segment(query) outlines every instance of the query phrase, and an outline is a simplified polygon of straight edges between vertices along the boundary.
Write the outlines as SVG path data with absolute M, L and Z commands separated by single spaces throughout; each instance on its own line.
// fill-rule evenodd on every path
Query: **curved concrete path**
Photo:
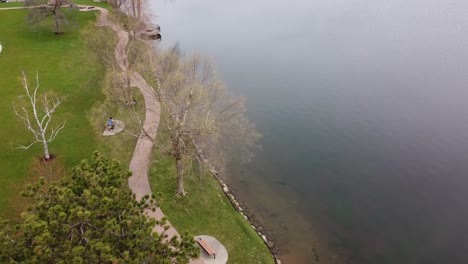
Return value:
M 160 105 L 155 91 L 144 79 L 138 72 L 132 72 L 130 77 L 132 86 L 138 87 L 143 95 L 146 109 L 145 118 L 141 135 L 138 140 L 130 164 L 130 168 L 132 175 L 129 179 L 129 187 L 135 194 L 138 201 L 144 196 L 152 194 L 148 178 L 148 171 L 154 139 L 156 138 L 157 131 L 160 119 Z M 118 38 L 118 42 L 115 49 L 115 54 L 116 60 L 122 72 L 127 72 L 128 64 L 127 56 L 125 50 L 129 40 L 129 35 L 122 27 L 108 20 L 108 10 L 96 7 L 93 9 L 82 9 L 82 11 L 88 11 L 99 10 L 100 14 L 98 21 L 98 26 L 107 26 L 116 32 Z M 168 221 L 169 229 L 165 231 L 161 226 L 155 226 L 154 231 L 160 233 L 165 232 L 168 236 L 167 240 L 175 236 L 180 236 L 173 226 Z M 147 216 L 160 221 L 164 216 L 159 206 L 155 212 L 148 210 L 145 212 Z M 202 259 L 192 259 L 189 264 L 205 264 Z
M 144 196 L 152 194 L 148 178 L 148 171 L 153 143 L 156 136 L 160 118 L 160 107 L 155 90 L 150 86 L 138 72 L 133 72 L 130 77 L 132 86 L 138 87 L 143 95 L 146 109 L 145 114 L 145 118 L 141 135 L 138 140 L 130 164 L 130 168 L 132 175 L 129 179 L 129 187 L 135 194 L 138 201 Z M 99 10 L 100 14 L 98 18 L 98 26 L 107 26 L 116 32 L 118 38 L 118 42 L 115 49 L 115 54 L 116 60 L 122 72 L 127 72 L 128 64 L 127 56 L 125 50 L 129 40 L 128 33 L 118 25 L 108 20 L 108 10 L 99 7 L 87 8 L 91 6 L 77 5 L 81 11 L 92 11 Z M 169 229 L 165 231 L 163 227 L 155 226 L 154 231 L 160 233 L 165 232 L 168 236 L 167 240 L 169 240 L 174 236 L 180 236 L 175 228 L 168 222 Z M 159 207 L 155 211 L 147 210 L 145 212 L 149 217 L 160 220 L 165 216 Z M 204 264 L 206 263 L 201 258 L 190 260 L 189 264 Z M 7 10 L 31 8 L 34 7 L 13 7 L 9 8 L 0 8 L 0 10 Z
M 34 7 L 26 7 L 23 6 L 19 7 L 0 7 L 0 10 L 12 10 L 21 9 L 36 8 Z

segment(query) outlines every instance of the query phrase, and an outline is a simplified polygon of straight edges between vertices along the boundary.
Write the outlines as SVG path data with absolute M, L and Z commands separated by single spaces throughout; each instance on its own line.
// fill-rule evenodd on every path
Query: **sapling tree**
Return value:
M 27 129 L 34 136 L 34 140 L 28 145 L 21 145 L 17 147 L 24 150 L 28 149 L 36 143 L 42 143 L 44 154 L 44 158 L 49 161 L 50 157 L 48 144 L 54 140 L 58 134 L 64 127 L 66 120 L 58 125 L 54 126 L 51 123 L 53 115 L 64 100 L 62 97 L 51 95 L 53 94 L 45 94 L 41 96 L 37 93 L 40 87 L 38 73 L 36 73 L 36 84 L 34 89 L 30 89 L 26 75 L 23 71 L 22 76 L 22 82 L 27 98 L 27 103 L 23 103 L 19 108 L 14 107 L 14 112 L 21 120 Z

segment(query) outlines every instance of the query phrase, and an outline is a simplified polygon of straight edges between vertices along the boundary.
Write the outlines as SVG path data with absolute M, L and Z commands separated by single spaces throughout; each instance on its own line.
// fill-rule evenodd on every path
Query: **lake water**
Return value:
M 158 16 L 153 19 L 162 27 L 162 45 L 168 46 L 177 42 L 185 53 L 198 52 L 214 58 L 224 79 L 232 91 L 248 98 L 248 115 L 264 136 L 262 140 L 263 149 L 250 165 L 232 171 L 229 180 L 232 189 L 254 214 L 255 219 L 274 237 L 285 263 L 419 264 L 468 264 L 468 1 L 464 0 L 288 0 L 243 0 L 233 1 L 197 0 L 173 1 L 155 0 L 150 3 Z

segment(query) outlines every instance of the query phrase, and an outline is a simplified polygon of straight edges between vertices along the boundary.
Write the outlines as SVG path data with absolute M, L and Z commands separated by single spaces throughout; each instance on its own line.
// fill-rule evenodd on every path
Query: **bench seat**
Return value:
M 214 250 L 207 242 L 200 238 L 197 241 L 197 242 L 209 256 L 213 256 L 214 260 L 216 257 L 216 255 Z

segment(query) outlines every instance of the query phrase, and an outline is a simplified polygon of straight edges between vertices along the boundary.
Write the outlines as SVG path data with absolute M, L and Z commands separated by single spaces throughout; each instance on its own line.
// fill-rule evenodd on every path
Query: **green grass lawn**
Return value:
M 11 2 L 7 3 L 3 2 L 4 3 L 0 3 L 0 8 L 13 7 L 17 7 L 24 6 L 24 3 L 22 2 Z
M 125 123 L 125 130 L 117 135 L 110 137 L 106 137 L 98 136 L 96 148 L 105 156 L 119 161 L 122 166 L 128 168 L 136 145 L 137 139 L 138 138 L 131 134 L 136 134 L 139 130 L 139 126 L 137 123 L 132 109 L 114 101 L 108 95 L 105 101 L 99 104 L 95 105 L 88 115 L 91 122 L 95 129 L 95 133 L 101 135 L 105 127 L 105 123 L 110 116 Z M 139 103 L 137 104 L 136 109 L 140 116 L 144 116 L 144 112 L 145 110 L 142 95 L 136 92 L 135 97 Z
M 42 154 L 41 145 L 37 145 L 26 151 L 15 149 L 18 144 L 26 144 L 32 140 L 32 136 L 23 126 L 13 113 L 12 104 L 19 101 L 24 93 L 19 78 L 23 69 L 28 75 L 29 80 L 33 82 L 36 72 L 39 72 L 41 91 L 53 91 L 66 96 L 66 100 L 60 107 L 54 119 L 59 120 L 67 120 L 65 128 L 49 146 L 51 153 L 57 155 L 59 161 L 69 168 L 78 164 L 80 160 L 88 157 L 96 147 L 96 135 L 87 117 L 88 110 L 103 98 L 99 85 L 104 68 L 92 60 L 88 59 L 88 52 L 80 39 L 79 28 L 65 29 L 66 34 L 59 36 L 52 34 L 50 25 L 32 28 L 25 24 L 26 10 L 1 11 L 0 36 L 3 46 L 3 51 L 0 56 L 0 136 L 3 140 L 0 146 L 0 206 L 0 211 L 4 211 L 6 207 L 6 199 L 8 195 L 13 195 L 11 185 L 20 183 L 28 174 L 30 165 L 34 159 L 38 159 Z M 95 21 L 96 17 L 93 12 L 82 12 L 73 14 L 78 25 L 82 26 Z
M 263 242 L 258 236 L 247 221 L 235 210 L 223 193 L 217 181 L 212 176 L 206 175 L 200 176 L 195 172 L 185 178 L 185 188 L 188 193 L 186 197 L 175 197 L 176 187 L 175 164 L 171 159 L 166 156 L 156 155 L 155 160 L 150 171 L 152 188 L 157 197 L 158 203 L 161 208 L 176 229 L 187 231 L 191 234 L 196 235 L 204 234 L 216 237 L 228 250 L 229 258 L 228 263 L 248 264 L 254 264 L 259 263 L 263 264 L 274 263 L 273 257 Z

